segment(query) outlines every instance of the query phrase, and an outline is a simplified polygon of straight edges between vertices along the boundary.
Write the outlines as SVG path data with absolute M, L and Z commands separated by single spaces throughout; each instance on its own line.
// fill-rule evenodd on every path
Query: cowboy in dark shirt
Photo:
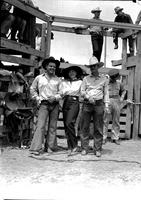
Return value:
M 124 8 L 117 7 L 113 10 L 115 10 L 115 12 L 117 15 L 114 21 L 115 22 L 124 23 L 128 23 L 133 24 L 133 22 L 130 16 L 131 15 L 126 14 L 122 11 L 123 9 Z M 115 45 L 114 49 L 118 49 L 118 36 L 119 34 L 124 32 L 124 29 L 120 29 L 114 28 L 113 31 L 113 41 L 115 44 Z M 126 37 L 128 38 L 129 46 L 129 50 L 131 55 L 134 55 L 134 47 L 133 38 L 131 34 L 130 36 Z

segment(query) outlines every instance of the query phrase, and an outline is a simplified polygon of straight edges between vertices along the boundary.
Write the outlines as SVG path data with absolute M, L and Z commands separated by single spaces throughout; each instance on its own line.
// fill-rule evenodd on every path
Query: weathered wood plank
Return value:
M 139 25 L 132 24 L 126 23 L 108 22 L 110 21 L 102 21 L 91 19 L 77 18 L 71 17 L 59 16 L 55 16 L 51 15 L 52 22 L 56 22 L 65 23 L 71 24 L 84 25 L 96 25 L 104 27 L 113 28 L 119 28 L 136 30 L 141 30 L 141 26 Z
M 137 40 L 137 53 L 138 51 L 136 58 L 135 77 L 134 75 L 134 97 L 135 103 L 140 103 L 141 99 L 141 31 L 138 35 Z M 140 125 L 140 105 L 136 104 L 134 104 L 134 110 L 133 117 L 134 115 L 133 131 L 133 139 L 137 139 L 138 137 L 138 135 L 140 131 L 139 129 Z
M 132 105 L 128 105 L 127 107 L 127 111 L 126 126 L 126 135 L 125 135 L 127 139 L 131 138 L 131 128 L 133 117 L 133 109 Z M 127 88 L 128 86 L 127 91 L 128 91 L 127 95 L 127 99 L 130 99 L 132 102 L 133 98 L 133 92 L 134 82 L 133 84 L 134 80 L 133 82 L 134 78 L 134 68 L 132 68 L 128 70 L 129 71 L 128 80 Z
M 45 43 L 45 49 L 46 47 L 45 52 L 45 58 L 49 57 L 50 53 L 51 41 L 51 25 L 50 21 L 47 25 L 47 33 Z
M 38 66 L 38 62 L 33 60 L 22 58 L 8 55 L 2 54 L 0 54 L 0 60 L 3 61 L 12 63 L 23 64 L 23 65 L 37 67 Z
M 25 54 L 30 54 L 35 56 L 42 57 L 43 59 L 44 55 L 44 52 L 36 50 L 37 49 L 32 48 L 28 45 L 20 43 L 18 43 L 14 41 L 4 38 L 0 38 L 1 40 L 0 46 L 3 47 L 7 48 L 8 49 L 14 50 L 20 52 L 27 53 Z M 1 51 L 2 53 L 2 48 Z
M 50 18 L 50 16 L 42 11 L 29 5 L 25 3 L 23 3 L 17 0 L 3 0 L 6 2 L 21 9 L 26 12 L 27 12 L 32 15 L 46 22 L 48 22 Z

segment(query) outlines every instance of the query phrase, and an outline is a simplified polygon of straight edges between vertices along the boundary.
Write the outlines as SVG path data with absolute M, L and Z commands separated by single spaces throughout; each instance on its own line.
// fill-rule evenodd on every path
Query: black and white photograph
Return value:
M 101 200 L 140 199 L 141 177 L 141 0 L 52 0 L 0 0 L 0 7 L 0 125 L 0 200 L 81 200 L 96 199 Z

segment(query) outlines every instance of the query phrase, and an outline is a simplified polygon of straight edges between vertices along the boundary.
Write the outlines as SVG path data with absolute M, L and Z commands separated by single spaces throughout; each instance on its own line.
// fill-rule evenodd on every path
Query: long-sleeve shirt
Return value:
M 114 22 L 125 23 L 129 23 L 133 24 L 133 22 L 130 15 L 123 13 L 121 14 L 123 15 L 117 15 L 115 18 Z
M 103 35 L 103 27 L 97 25 L 93 26 L 95 25 L 91 26 L 90 24 L 89 29 L 90 33 L 93 34 L 94 33 L 99 35 Z M 103 21 L 99 18 L 94 18 L 96 17 L 92 18 L 92 19 L 100 21 Z
M 104 103 L 109 103 L 109 93 L 108 86 L 109 80 L 106 76 L 102 75 L 99 75 L 97 78 L 91 75 L 87 75 L 89 76 L 86 76 L 83 80 L 81 87 L 81 96 L 87 99 L 92 98 L 95 100 L 98 100 L 103 99 L 104 101 Z
M 141 11 L 140 11 L 137 17 L 135 24 L 139 24 L 141 20 Z
M 46 73 L 44 73 L 42 74 L 37 76 L 34 80 L 30 88 L 30 91 L 32 98 L 36 98 L 35 99 L 40 101 L 44 100 L 48 100 L 51 96 L 55 97 L 57 101 L 61 99 L 61 96 L 59 92 L 59 86 L 61 82 L 61 80 L 56 76 L 50 78 Z
M 126 93 L 126 91 L 123 84 L 118 80 L 114 82 L 109 82 L 109 97 L 112 98 L 120 98 L 121 96 L 123 99 Z
M 67 95 L 74 96 L 80 96 L 80 89 L 82 82 L 82 80 L 77 80 L 73 81 L 63 80 L 60 85 L 59 90 L 61 94 L 62 97 L 63 95 L 63 97 Z

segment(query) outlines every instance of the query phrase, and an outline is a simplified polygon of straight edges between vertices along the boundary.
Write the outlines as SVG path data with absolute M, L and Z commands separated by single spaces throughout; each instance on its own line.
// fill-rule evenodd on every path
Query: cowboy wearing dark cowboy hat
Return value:
M 103 66 L 105 64 L 103 63 L 98 61 L 96 57 L 92 57 L 89 61 L 89 66 L 91 73 L 92 74 L 85 77 L 84 78 L 81 87 L 81 95 L 84 99 L 83 107 L 81 115 L 80 124 L 80 133 L 82 149 L 82 155 L 86 155 L 88 153 L 89 135 L 89 129 L 91 118 L 91 116 L 93 116 L 94 130 L 93 136 L 94 140 L 94 154 L 98 157 L 102 156 L 101 155 L 102 148 L 103 132 L 103 123 L 104 103 L 105 105 L 105 109 L 108 109 L 108 102 L 109 98 L 108 93 L 108 80 L 106 76 L 102 75 L 99 74 L 99 68 Z
M 70 79 L 69 74 L 70 71 L 75 71 L 76 73 L 76 78 L 78 79 L 79 77 L 80 79 L 83 74 L 83 72 L 81 68 L 82 67 L 76 66 L 70 66 L 70 67 L 63 69 L 62 74 L 62 76 L 66 79 Z
M 49 119 L 47 135 L 46 142 L 46 150 L 51 151 L 55 151 L 57 147 L 56 134 L 57 123 L 59 111 L 59 101 L 61 97 L 59 90 L 60 80 L 55 74 L 57 68 L 60 63 L 53 57 L 49 57 L 42 62 L 42 65 L 45 71 L 43 74 L 37 76 L 34 80 L 31 86 L 30 90 L 32 98 L 36 99 L 39 105 L 38 119 L 37 126 L 30 148 L 31 153 L 37 155 L 39 155 L 42 150 L 42 145 L 43 137 L 45 136 L 45 132 L 46 120 Z
M 121 143 L 119 141 L 120 125 L 119 121 L 120 117 L 120 106 L 122 101 L 123 101 L 126 94 L 126 90 L 124 89 L 124 85 L 119 81 L 120 77 L 120 73 L 118 69 L 111 69 L 108 74 L 110 78 L 109 85 L 109 96 L 110 100 L 109 105 L 109 112 L 107 113 L 105 113 L 104 120 L 104 129 L 103 140 L 103 144 L 105 144 L 107 139 L 108 127 L 110 119 L 110 115 L 112 118 L 112 125 L 111 134 L 111 138 L 114 143 L 118 145 Z
M 123 12 L 123 8 L 122 8 L 118 6 L 113 10 L 115 10 L 115 14 L 117 15 L 115 18 L 114 22 L 125 23 L 129 23 L 133 24 L 133 22 L 130 15 L 128 14 L 126 14 Z M 113 29 L 113 41 L 115 45 L 114 49 L 118 49 L 118 36 L 120 33 L 124 33 L 124 29 L 118 28 L 120 29 L 114 28 Z M 131 35 L 127 37 L 129 45 L 129 50 L 131 55 L 134 55 L 134 51 L 133 36 Z
M 77 119 L 80 107 L 79 103 L 80 89 L 82 82 L 81 77 L 83 73 L 83 70 L 78 66 L 71 66 L 63 70 L 62 75 L 64 78 L 60 86 L 60 92 L 64 100 L 63 106 L 62 111 L 63 109 L 63 116 L 65 131 L 65 133 L 67 137 L 68 151 L 68 155 L 71 155 L 77 152 L 78 150 L 78 148 L 77 143 L 78 143 L 76 134 L 75 130 L 76 120 Z

